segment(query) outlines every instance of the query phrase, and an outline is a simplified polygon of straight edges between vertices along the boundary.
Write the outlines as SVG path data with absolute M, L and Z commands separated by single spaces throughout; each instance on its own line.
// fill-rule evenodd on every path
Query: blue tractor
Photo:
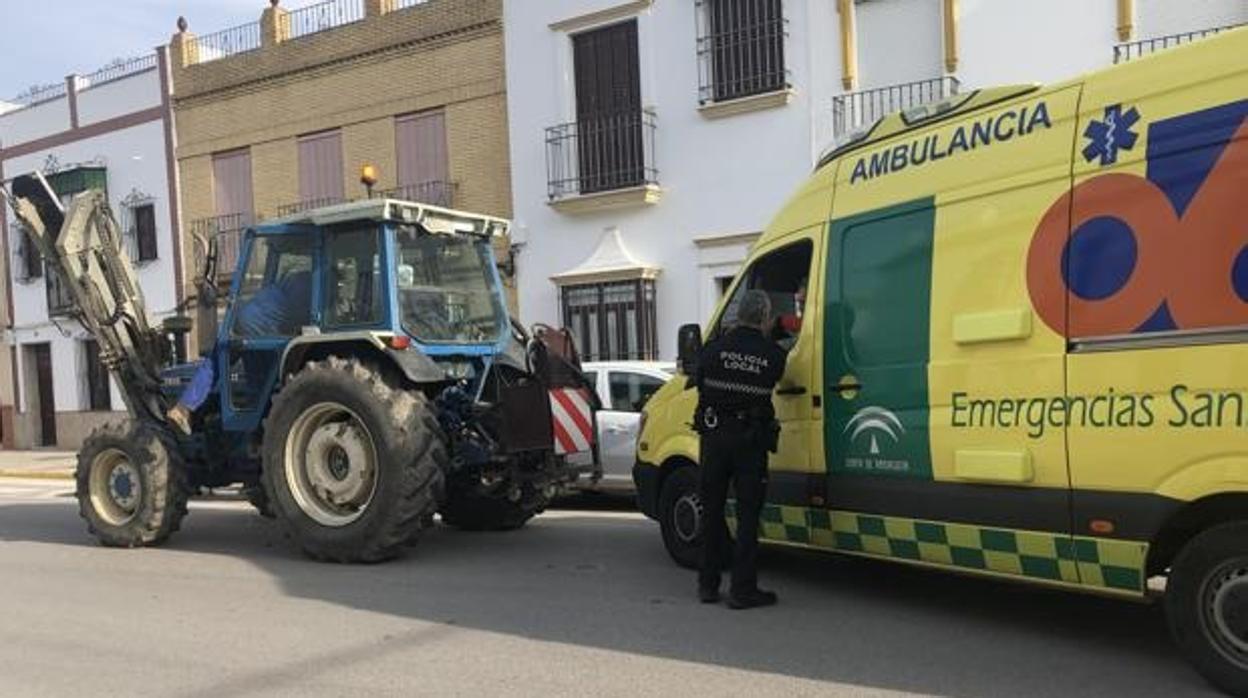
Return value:
M 261 513 L 274 518 L 299 548 L 317 560 L 372 563 L 399 555 L 439 513 L 444 523 L 472 530 L 516 529 L 543 509 L 572 474 L 563 456 L 591 440 L 594 404 L 568 334 L 543 328 L 530 334 L 509 318 L 491 242 L 508 231 L 506 220 L 409 202 L 376 198 L 317 209 L 256 226 L 245 233 L 221 323 L 214 296 L 215 243 L 199 280 L 202 327 L 220 325 L 198 364 L 171 365 L 170 332 L 187 332 L 190 323 L 151 327 L 130 263 L 119 251 L 120 234 L 102 193 L 79 193 L 63 211 L 39 175 L 15 179 L 11 203 L 21 222 L 76 301 L 76 317 L 100 343 L 102 359 L 118 380 L 131 419 L 96 431 L 85 441 L 78 458 L 77 497 L 91 532 L 105 545 L 132 547 L 162 543 L 180 526 L 191 492 L 238 484 Z M 200 394 L 187 407 L 187 386 L 194 382 Z

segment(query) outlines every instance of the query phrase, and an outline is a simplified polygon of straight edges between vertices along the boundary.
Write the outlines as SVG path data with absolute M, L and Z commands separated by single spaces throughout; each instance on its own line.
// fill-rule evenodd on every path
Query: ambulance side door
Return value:
M 773 400 L 776 416 L 781 425 L 779 446 L 769 459 L 770 479 L 768 489 L 768 503 L 791 508 L 793 533 L 805 530 L 804 513 L 798 509 L 809 506 L 812 494 L 812 468 L 822 468 L 822 463 L 811 462 L 815 436 L 812 431 L 812 402 L 818 395 L 816 323 L 813 309 L 818 301 L 819 266 L 815 261 L 821 257 L 822 237 L 813 229 L 781 237 L 756 252 L 752 263 L 739 277 L 712 335 L 733 325 L 740 299 L 746 290 L 759 289 L 767 292 L 779 325 L 773 338 L 788 352 L 785 372 L 777 386 Z M 781 520 L 767 521 L 779 515 L 777 507 L 769 507 L 764 513 L 763 537 L 790 539 L 777 527 Z
M 1065 397 L 1064 337 L 1035 323 L 1026 284 L 1026 255 L 1035 225 L 1050 205 L 1069 191 L 1071 147 L 1074 143 L 1079 87 L 1026 93 L 1000 104 L 910 131 L 859 155 L 866 163 L 878 152 L 929 155 L 871 177 L 853 162 L 842 163 L 830 227 L 825 309 L 824 430 L 833 541 L 839 549 L 1061 583 L 1079 582 L 1071 555 L 1069 485 L 1063 424 L 1050 421 L 1049 409 Z

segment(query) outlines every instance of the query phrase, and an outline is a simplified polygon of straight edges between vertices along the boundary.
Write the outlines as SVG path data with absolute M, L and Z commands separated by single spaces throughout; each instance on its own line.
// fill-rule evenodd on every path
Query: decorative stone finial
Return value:
M 281 0 L 269 0 L 270 2 L 271 7 L 275 8 L 279 5 L 280 1 Z
M 185 33 L 189 26 L 187 21 L 184 16 L 179 16 L 176 23 L 177 28 L 180 33 Z

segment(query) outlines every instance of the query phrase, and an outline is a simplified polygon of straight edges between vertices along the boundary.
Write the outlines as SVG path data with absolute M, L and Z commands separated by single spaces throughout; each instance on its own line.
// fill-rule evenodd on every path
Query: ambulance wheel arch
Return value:
M 1188 503 L 1168 518 L 1151 542 L 1145 572 L 1150 576 L 1166 574 L 1177 557 L 1191 541 L 1206 531 L 1222 525 L 1248 522 L 1248 491 L 1230 492 L 1224 491 Z

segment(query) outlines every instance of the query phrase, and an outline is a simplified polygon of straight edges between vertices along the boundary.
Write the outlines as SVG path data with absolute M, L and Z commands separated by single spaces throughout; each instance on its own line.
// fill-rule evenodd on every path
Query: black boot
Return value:
M 701 603 L 708 604 L 718 603 L 721 598 L 720 593 L 718 588 L 702 587 L 700 585 L 698 592 L 698 598 Z
M 729 596 L 728 602 L 728 606 L 735 610 L 740 610 L 759 607 L 775 605 L 779 599 L 774 592 L 759 589 L 755 589 L 748 592 L 739 594 L 735 592 Z

